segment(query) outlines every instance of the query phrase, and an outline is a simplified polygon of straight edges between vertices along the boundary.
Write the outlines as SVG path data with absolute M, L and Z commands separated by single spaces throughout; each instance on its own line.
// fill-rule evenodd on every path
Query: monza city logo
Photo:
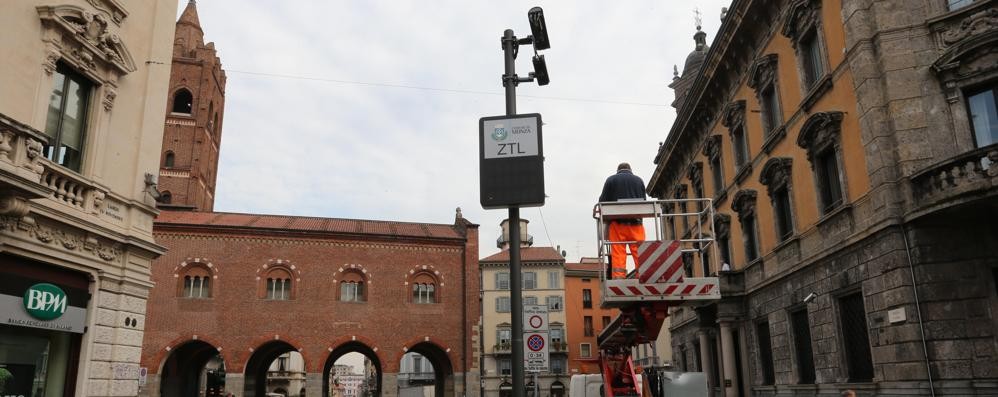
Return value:
M 55 319 L 60 317 L 65 313 L 67 304 L 67 295 L 62 289 L 55 285 L 47 283 L 39 283 L 28 288 L 23 297 L 23 301 L 24 307 L 28 314 L 37 319 L 46 321 Z
M 492 139 L 496 141 L 502 141 L 507 138 L 508 134 L 503 124 L 499 124 L 494 127 L 494 130 L 491 135 Z

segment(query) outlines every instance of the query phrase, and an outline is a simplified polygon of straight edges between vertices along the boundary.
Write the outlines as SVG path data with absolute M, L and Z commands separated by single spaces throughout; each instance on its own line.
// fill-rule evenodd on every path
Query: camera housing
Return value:
M 535 50 L 545 50 L 550 48 L 550 44 L 546 29 L 546 25 L 542 8 L 540 7 L 533 7 L 528 12 L 528 18 L 533 38 L 533 46 Z
M 550 82 L 547 69 L 545 60 L 543 55 L 535 55 L 532 59 L 533 64 L 535 72 L 531 73 L 536 80 L 538 85 L 541 86 L 547 85 Z

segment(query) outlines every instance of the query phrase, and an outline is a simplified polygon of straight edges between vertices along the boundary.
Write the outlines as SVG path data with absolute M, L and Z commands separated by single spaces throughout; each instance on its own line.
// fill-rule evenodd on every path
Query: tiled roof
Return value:
M 210 212 L 168 211 L 162 211 L 155 221 L 157 225 L 175 225 L 233 227 L 305 232 L 313 232 L 370 234 L 409 237 L 454 238 L 463 239 L 453 225 L 388 221 L 292 216 Z
M 567 270 L 592 271 L 599 271 L 602 267 L 601 263 L 566 263 L 565 268 Z
M 520 249 L 520 255 L 521 261 L 564 261 L 564 259 L 553 247 L 526 247 Z M 504 250 L 500 252 L 487 257 L 480 260 L 480 262 L 509 262 L 510 260 L 509 250 Z

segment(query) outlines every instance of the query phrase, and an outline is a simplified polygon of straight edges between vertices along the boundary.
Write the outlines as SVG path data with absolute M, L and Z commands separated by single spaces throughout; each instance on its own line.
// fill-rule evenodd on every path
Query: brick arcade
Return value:
M 337 359 L 347 352 L 360 352 L 372 360 L 380 376 L 380 396 L 395 396 L 400 362 L 405 352 L 417 352 L 428 358 L 436 371 L 436 396 L 477 395 L 478 371 L 471 338 L 479 315 L 477 270 L 478 229 L 458 212 L 454 224 L 432 224 L 222 213 L 163 211 L 154 226 L 155 239 L 170 250 L 153 264 L 152 279 L 156 284 L 150 295 L 141 365 L 149 370 L 148 381 L 140 396 L 188 396 L 203 393 L 203 367 L 217 355 L 224 361 L 225 391 L 240 396 L 263 396 L 267 368 L 278 355 L 295 350 L 303 356 L 307 374 L 306 395 L 328 395 L 329 372 Z

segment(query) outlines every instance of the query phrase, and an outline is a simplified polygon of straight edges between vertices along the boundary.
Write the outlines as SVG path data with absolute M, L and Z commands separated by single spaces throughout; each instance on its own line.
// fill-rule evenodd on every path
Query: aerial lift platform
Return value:
M 715 250 L 713 257 L 717 259 L 713 228 L 713 207 L 711 199 L 674 199 L 670 200 L 627 200 L 597 203 L 594 210 L 597 227 L 600 260 L 606 270 L 609 266 L 610 246 L 617 244 L 638 245 L 635 269 L 622 279 L 611 279 L 608 270 L 601 271 L 601 307 L 619 308 L 621 312 L 597 337 L 601 373 L 604 379 L 605 397 L 621 397 L 640 396 L 639 384 L 631 354 L 632 348 L 645 343 L 653 343 L 658 336 L 670 307 L 696 305 L 721 299 L 718 277 L 691 277 L 683 262 L 696 255 L 705 260 L 707 250 Z M 643 241 L 609 241 L 607 229 L 610 222 L 618 219 L 649 219 L 653 221 L 654 237 Z M 666 224 L 681 234 L 670 239 L 665 238 Z M 672 225 L 681 220 L 683 225 L 690 225 L 685 232 Z

